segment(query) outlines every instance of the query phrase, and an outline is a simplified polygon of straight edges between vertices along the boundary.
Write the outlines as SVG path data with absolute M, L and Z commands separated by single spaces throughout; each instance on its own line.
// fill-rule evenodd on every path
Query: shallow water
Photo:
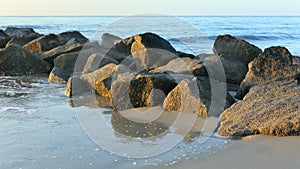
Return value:
M 168 115 L 150 124 L 143 124 L 134 122 L 127 119 L 117 112 L 113 112 L 109 105 L 105 104 L 94 103 L 87 98 L 80 98 L 86 100 L 83 102 L 76 102 L 74 106 L 74 99 L 68 99 L 64 96 L 65 84 L 49 84 L 46 77 L 41 76 L 39 77 L 0 77 L 0 101 L 1 105 L 0 112 L 0 168 L 10 169 L 15 168 L 107 168 L 124 168 L 132 166 L 157 165 L 171 165 L 176 163 L 183 159 L 195 159 L 199 157 L 203 154 L 212 154 L 219 150 L 228 147 L 232 143 L 227 139 L 218 137 L 213 135 L 203 143 L 201 141 L 205 136 L 200 137 L 199 128 L 195 127 L 185 138 L 180 132 L 180 128 L 172 123 L 172 115 Z M 104 128 L 95 128 L 95 132 L 102 138 L 106 138 L 104 146 L 95 144 L 96 141 L 91 139 L 91 133 L 85 131 L 81 125 L 80 113 L 84 113 L 90 115 L 100 115 L 106 126 L 109 130 L 104 131 Z M 144 145 L 145 149 L 143 149 L 146 157 L 142 158 L 136 158 L 130 157 L 130 150 L 123 149 L 129 153 L 119 156 L 119 152 L 105 151 L 109 150 L 109 146 L 113 147 L 116 143 L 120 144 L 125 147 L 129 145 L 137 146 Z M 147 157 L 148 150 L 160 148 L 159 142 L 169 135 L 174 136 L 174 138 L 183 138 L 183 140 L 169 150 L 152 157 Z

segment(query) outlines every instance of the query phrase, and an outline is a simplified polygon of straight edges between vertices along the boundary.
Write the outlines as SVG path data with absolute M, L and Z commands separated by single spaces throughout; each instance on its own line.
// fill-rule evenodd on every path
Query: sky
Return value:
M 63 16 L 67 15 L 74 16 L 79 16 L 83 15 L 88 16 L 94 15 L 99 16 L 114 16 L 133 15 L 147 13 L 156 13 L 179 16 L 186 15 L 212 16 L 225 15 L 233 15 L 237 16 L 248 15 L 281 16 L 289 16 L 300 15 L 300 0 L 0 0 L 1 4 L 0 16 Z

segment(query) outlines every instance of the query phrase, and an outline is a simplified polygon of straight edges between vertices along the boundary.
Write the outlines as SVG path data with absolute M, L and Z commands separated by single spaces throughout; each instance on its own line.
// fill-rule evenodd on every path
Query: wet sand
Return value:
M 153 169 L 170 169 L 168 168 L 177 169 L 184 169 L 182 168 L 191 169 L 257 169 L 294 169 L 299 168 L 300 164 L 300 137 L 280 137 L 258 136 L 251 136 L 253 137 L 248 137 L 241 140 L 234 141 L 234 145 L 230 148 L 219 151 L 212 155 L 205 155 L 196 160 L 186 160 L 174 165 L 170 166 L 154 166 L 142 167 L 140 168 Z M 134 168 L 129 169 L 138 169 L 138 167 Z

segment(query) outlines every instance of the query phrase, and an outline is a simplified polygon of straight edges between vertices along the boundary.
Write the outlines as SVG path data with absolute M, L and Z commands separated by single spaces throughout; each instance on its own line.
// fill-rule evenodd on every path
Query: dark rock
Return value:
M 82 73 L 82 74 L 89 73 L 95 71 L 100 68 L 101 68 L 106 65 L 110 63 L 119 64 L 116 60 L 112 58 L 106 57 L 101 53 L 96 53 L 89 56 L 89 57 L 84 67 L 84 69 Z
M 2 30 L 0 30 L 0 48 L 5 48 L 7 43 L 9 42 L 11 38 Z
M 223 112 L 220 118 L 221 122 L 218 131 L 219 134 L 225 136 L 235 136 L 240 137 L 258 134 L 280 136 L 285 136 L 300 135 L 300 116 L 299 112 L 300 102 L 300 89 L 295 81 L 280 81 L 276 82 L 272 82 L 267 84 L 261 84 L 252 88 L 242 101 L 238 102 Z
M 200 116 L 205 117 L 211 116 L 218 117 L 224 109 L 230 107 L 234 102 L 233 98 L 227 93 L 226 89 L 226 85 L 224 82 L 223 84 L 205 77 L 200 77 L 202 78 L 185 79 L 178 84 L 177 87 L 172 90 L 167 96 L 164 102 L 164 109 L 170 111 L 180 111 L 182 112 L 196 114 Z M 211 82 L 213 82 L 219 87 L 215 87 L 213 90 L 215 90 L 217 97 L 212 96 L 212 89 Z M 222 93 L 224 96 L 224 98 L 221 97 Z M 223 88 L 223 93 L 221 92 Z M 213 100 L 213 105 L 212 103 Z
M 204 64 L 205 66 L 211 68 L 212 72 L 219 72 L 220 67 L 218 66 L 219 62 L 221 62 L 225 73 L 226 81 L 227 83 L 234 84 L 240 84 L 243 80 L 244 79 L 247 72 L 247 68 L 243 63 L 236 59 L 232 58 L 226 58 L 222 56 L 210 56 L 206 58 L 205 57 Z
M 292 58 L 294 66 L 295 65 L 300 65 L 300 57 L 298 56 L 293 56 Z
M 123 40 L 119 37 L 108 33 L 104 33 L 102 36 L 102 46 L 103 46 L 110 49 L 111 48 L 114 46 L 116 41 L 118 41 Z
M 44 60 L 51 64 L 52 65 L 54 65 L 54 59 L 60 55 L 68 53 L 76 52 L 80 51 L 83 47 L 81 44 L 77 43 L 74 44 L 66 45 L 59 46 L 50 50 L 45 52 L 44 55 L 45 55 Z
M 65 94 L 68 97 L 72 97 L 76 98 L 88 95 L 94 95 L 94 89 L 92 89 L 88 83 L 84 80 L 83 81 L 80 77 L 74 76 L 73 75 L 68 81 Z
M 19 45 L 19 46 L 23 46 L 32 41 L 42 36 L 43 35 L 41 35 L 37 33 L 30 33 L 32 34 L 26 35 L 13 37 L 6 45 L 7 46 L 8 46 L 12 44 Z
M 194 59 L 195 57 L 195 55 L 186 53 L 179 51 L 177 51 L 177 53 L 178 57 L 183 58 L 187 58 Z
M 287 65 L 289 65 L 293 64 L 293 59 L 291 54 L 288 50 L 287 48 L 279 46 L 272 46 L 274 47 L 267 48 L 265 49 L 263 54 L 267 57 L 272 57 L 277 60 L 279 60 L 283 63 Z
M 245 78 L 242 82 L 239 89 L 236 97 L 240 99 L 241 99 L 247 94 L 251 87 L 256 86 L 254 85 L 268 83 L 272 81 L 274 81 L 293 80 L 297 72 L 300 72 L 300 65 L 292 65 L 291 59 L 289 53 L 286 48 L 278 47 L 272 47 L 267 49 L 266 49 L 264 53 L 262 54 L 257 58 L 250 63 L 249 64 L 248 69 L 249 69 Z M 275 56 L 270 55 L 270 51 L 283 51 L 282 55 L 280 52 L 274 53 Z
M 71 76 L 72 73 L 63 69 L 62 69 L 58 67 L 54 67 L 50 73 L 48 80 L 50 82 L 55 83 L 68 82 L 68 80 Z
M 88 42 L 88 39 L 79 32 L 77 31 L 72 31 L 70 32 L 64 32 L 57 35 L 60 39 L 61 38 L 65 40 L 65 43 L 72 39 L 77 42 L 81 44 L 84 44 Z
M 256 58 L 261 53 L 262 53 L 261 49 L 249 43 L 244 40 L 238 39 L 229 35 L 221 35 L 223 36 L 218 36 L 214 44 L 214 53 L 218 55 L 223 55 L 224 58 L 232 59 L 241 61 L 245 66 L 247 66 L 249 62 L 250 62 Z
M 153 105 L 153 103 L 149 102 L 152 99 L 149 99 L 150 93 L 151 95 L 152 90 L 160 90 L 165 94 L 163 95 L 168 95 L 170 91 L 176 87 L 177 83 L 168 73 L 152 73 L 146 72 L 144 73 L 139 73 L 135 78 L 130 81 L 129 90 L 129 96 L 133 107 L 149 107 Z
M 51 66 L 46 62 L 36 55 L 19 46 L 15 45 L 11 45 L 6 48 L 1 50 L 0 51 L 0 72 L 6 75 L 28 75 L 44 73 L 48 73 L 50 70 Z
M 28 36 L 32 34 L 36 34 L 36 32 L 31 28 L 20 28 L 12 27 L 8 27 L 5 29 L 5 33 L 10 36 L 13 37 L 15 37 Z
M 44 52 L 52 49 L 58 46 L 64 45 L 66 42 L 66 40 L 54 34 L 48 34 L 50 35 L 45 35 L 34 40 L 25 45 L 24 44 L 24 48 L 34 52 Z

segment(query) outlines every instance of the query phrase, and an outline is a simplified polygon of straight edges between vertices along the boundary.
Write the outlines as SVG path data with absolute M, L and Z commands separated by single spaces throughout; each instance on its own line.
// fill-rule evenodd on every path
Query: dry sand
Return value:
M 234 144 L 230 148 L 219 151 L 215 154 L 211 155 L 205 155 L 196 160 L 186 160 L 174 165 L 170 166 L 155 166 L 141 167 L 139 168 L 154 169 L 210 169 L 295 169 L 300 168 L 300 137 L 283 137 L 255 136 L 247 137 L 242 140 L 234 141 Z M 138 169 L 139 167 L 135 168 L 130 169 Z

